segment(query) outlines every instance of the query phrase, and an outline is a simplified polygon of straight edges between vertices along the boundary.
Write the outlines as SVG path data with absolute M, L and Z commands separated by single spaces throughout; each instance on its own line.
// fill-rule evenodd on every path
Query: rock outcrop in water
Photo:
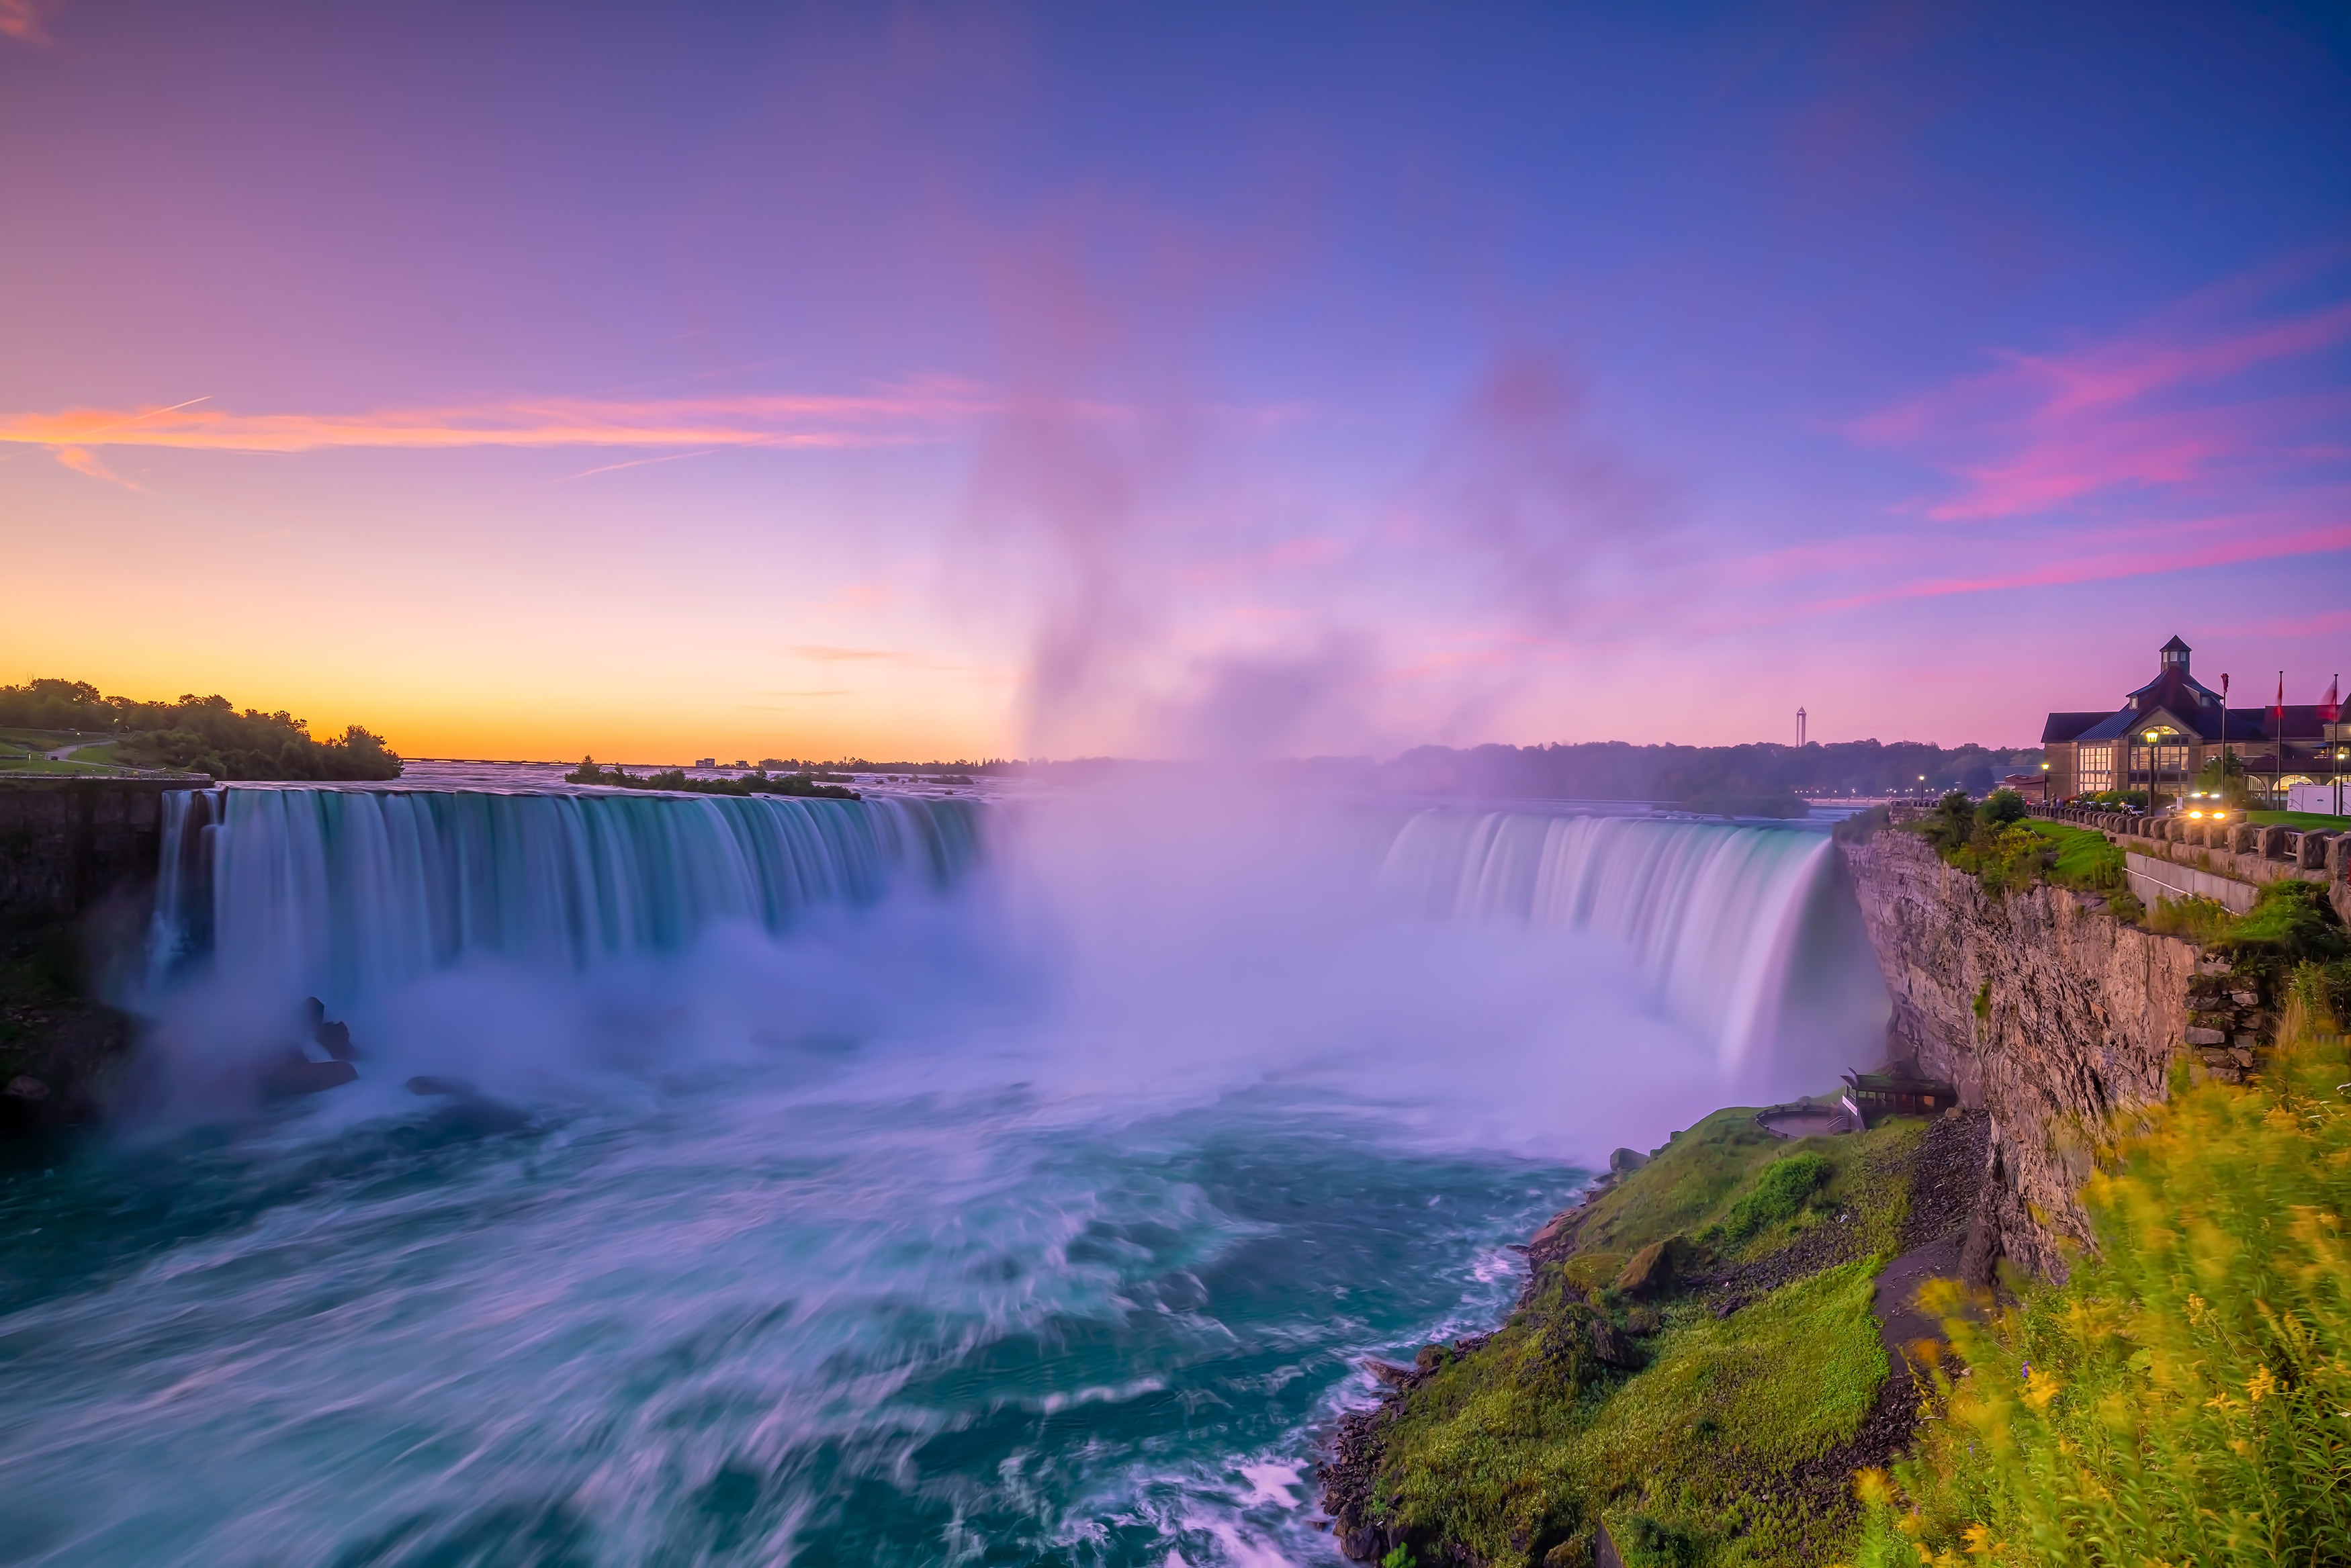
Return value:
M 1893 999 L 1890 1044 L 1959 1089 L 1963 1106 L 1991 1113 L 1991 1167 L 1970 1262 L 1980 1268 L 1988 1247 L 2043 1275 L 2064 1277 L 2063 1241 L 2087 1241 L 2089 1225 L 2074 1194 L 2091 1170 L 2091 1141 L 2109 1116 L 2163 1099 L 2169 1066 L 2185 1042 L 2200 953 L 2193 942 L 2123 924 L 2096 898 L 2049 885 L 1995 894 L 1971 875 L 1945 864 L 1917 835 L 1891 830 L 1844 846 L 1867 929 Z

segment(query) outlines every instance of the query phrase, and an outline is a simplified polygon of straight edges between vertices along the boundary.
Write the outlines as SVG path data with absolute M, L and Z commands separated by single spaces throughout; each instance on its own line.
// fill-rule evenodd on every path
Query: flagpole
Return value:
M 2339 690 L 2340 676 L 2338 671 L 2331 679 L 2326 726 L 2329 747 L 2331 752 L 2334 814 L 2339 817 L 2345 815 L 2341 778 L 2341 702 Z
M 2280 797 L 2285 793 L 2283 781 L 2285 720 L 2283 699 L 2283 672 L 2281 669 L 2273 711 L 2275 726 L 2272 800 L 2272 810 L 2282 810 L 2285 807 Z

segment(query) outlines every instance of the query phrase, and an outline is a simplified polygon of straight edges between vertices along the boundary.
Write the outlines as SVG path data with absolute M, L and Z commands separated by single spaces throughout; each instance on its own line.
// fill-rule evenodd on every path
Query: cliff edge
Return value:
M 2099 898 L 2053 885 L 1990 892 L 1977 877 L 1946 864 L 1917 834 L 1887 830 L 1843 846 L 1873 945 L 1894 1002 L 1889 1044 L 1959 1089 L 1963 1106 L 1990 1113 L 1990 1166 L 1970 1251 L 1991 1251 L 2051 1279 L 2066 1275 L 2063 1243 L 2086 1243 L 2090 1227 L 2075 1194 L 2091 1171 L 2092 1145 L 2111 1115 L 2163 1100 L 2171 1063 L 2186 1043 L 2200 950 L 2189 940 L 2150 932 L 2114 919 Z

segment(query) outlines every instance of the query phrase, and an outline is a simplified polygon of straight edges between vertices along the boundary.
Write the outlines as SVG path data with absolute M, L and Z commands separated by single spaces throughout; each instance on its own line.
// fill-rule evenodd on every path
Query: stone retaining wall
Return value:
M 2253 908 L 2261 893 L 2258 885 L 2134 852 L 2126 855 L 2126 874 L 2132 892 L 2151 909 L 2162 899 L 2206 898 L 2219 903 L 2234 914 L 2245 914 Z

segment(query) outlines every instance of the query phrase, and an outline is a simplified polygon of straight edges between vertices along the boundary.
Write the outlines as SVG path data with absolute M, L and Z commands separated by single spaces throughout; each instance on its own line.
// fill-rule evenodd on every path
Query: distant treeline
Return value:
M 129 766 L 201 772 L 222 781 L 385 781 L 401 775 L 402 761 L 379 736 L 355 724 L 323 742 L 311 738 L 307 722 L 284 711 L 237 711 L 225 697 L 184 695 L 172 704 L 104 695 L 89 682 L 39 678 L 22 685 L 0 687 L 0 728 L 117 734 L 116 756 Z
M 590 756 L 584 759 L 578 769 L 563 776 L 568 783 L 629 789 L 657 790 L 743 796 L 760 794 L 804 797 L 843 799 L 862 799 L 856 792 L 828 784 L 805 772 L 771 776 L 762 767 L 731 779 L 690 779 L 684 769 L 677 768 L 634 775 L 621 768 L 602 768 Z
M 1464 794 L 1562 798 L 1691 801 L 1718 797 L 1876 795 L 1960 789 L 1981 795 L 2010 771 L 2038 772 L 2043 756 L 2039 749 L 2001 750 L 1970 743 L 1949 749 L 1928 742 L 1865 741 L 1794 746 L 1772 743 L 1709 747 L 1599 742 L 1526 747 L 1487 745 L 1466 751 L 1423 746 L 1378 767 L 1382 786 L 1408 793 Z
M 1867 741 L 1793 746 L 1771 743 L 1714 747 L 1594 742 L 1519 747 L 1493 743 L 1466 750 L 1437 746 L 1419 747 L 1384 763 L 1365 758 L 1326 757 L 1271 764 L 1270 774 L 1323 787 L 1414 794 L 1652 801 L 1751 815 L 1793 812 L 1801 797 L 1880 796 L 1907 792 L 1938 796 L 1954 788 L 1984 794 L 2008 772 L 2038 772 L 2044 754 L 2040 750 Z M 990 763 L 983 771 L 1080 784 L 1131 770 L 1169 766 L 1096 758 L 1052 762 Z

